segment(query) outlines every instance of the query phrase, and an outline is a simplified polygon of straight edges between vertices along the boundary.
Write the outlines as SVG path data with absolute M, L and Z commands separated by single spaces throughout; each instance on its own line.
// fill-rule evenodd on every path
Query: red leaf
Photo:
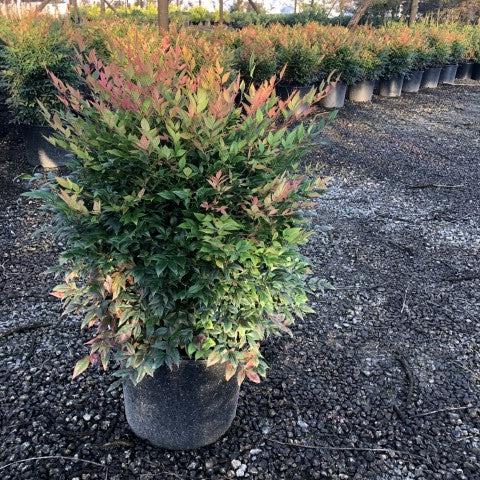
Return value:
M 247 376 L 249 380 L 255 383 L 260 383 L 261 380 L 260 379 L 259 375 L 255 372 L 251 370 L 247 370 L 246 372 L 246 376 Z
M 228 382 L 235 374 L 237 370 L 237 369 L 233 364 L 229 363 L 227 363 L 226 370 L 226 375 L 225 377 Z

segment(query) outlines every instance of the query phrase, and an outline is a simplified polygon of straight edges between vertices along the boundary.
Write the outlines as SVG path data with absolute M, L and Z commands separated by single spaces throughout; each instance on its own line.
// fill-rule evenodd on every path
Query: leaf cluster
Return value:
M 29 195 L 43 200 L 56 216 L 54 232 L 66 246 L 60 260 L 65 281 L 54 289 L 54 294 L 64 300 L 66 311 L 83 314 L 82 326 L 92 330 L 90 353 L 77 364 L 75 376 L 97 361 L 106 368 L 113 357 L 121 366 L 120 373 L 138 382 L 164 364 L 171 367 L 186 358 L 224 364 L 228 378 L 259 380 L 267 368 L 260 351 L 260 343 L 269 335 L 288 331 L 294 319 L 309 311 L 304 281 L 309 271 L 307 261 L 298 251 L 309 235 L 299 211 L 324 188 L 321 180 L 302 177 L 295 167 L 308 145 L 314 126 L 301 123 L 317 97 L 314 91 L 301 99 L 296 93 L 283 102 L 275 96 L 275 78 L 247 89 L 239 78 L 232 77 L 219 63 L 197 66 L 191 51 L 165 35 L 161 48 L 118 43 L 112 57 L 119 60 L 106 64 L 92 51 L 77 69 L 89 91 L 87 97 L 52 74 L 52 80 L 66 109 L 57 111 L 43 109 L 48 122 L 56 131 L 52 142 L 76 155 L 68 173 Z

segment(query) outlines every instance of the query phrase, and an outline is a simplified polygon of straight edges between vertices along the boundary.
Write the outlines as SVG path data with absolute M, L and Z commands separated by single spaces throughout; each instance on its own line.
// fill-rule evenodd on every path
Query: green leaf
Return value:
M 150 127 L 149 123 L 147 119 L 143 118 L 141 121 L 141 129 L 148 132 L 149 130 L 150 132 Z
M 207 93 L 203 88 L 199 88 L 197 94 L 197 111 L 200 113 L 206 108 L 209 102 L 208 94 Z
M 87 369 L 90 363 L 90 358 L 89 356 L 85 356 L 77 362 L 74 368 L 72 378 L 73 379 L 80 375 L 82 373 Z

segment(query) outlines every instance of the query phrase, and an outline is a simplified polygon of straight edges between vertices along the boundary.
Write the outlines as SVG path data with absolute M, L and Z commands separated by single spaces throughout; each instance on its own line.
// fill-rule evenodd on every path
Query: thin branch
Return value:
M 453 283 L 455 283 L 467 281 L 472 281 L 480 279 L 480 275 L 478 274 L 474 274 L 470 275 L 455 277 L 450 277 L 444 280 Z
M 295 443 L 279 441 L 271 438 L 265 437 L 266 440 L 275 443 L 286 446 L 318 450 L 350 451 L 367 451 L 381 453 L 393 453 L 412 456 L 412 457 L 423 458 L 421 456 L 413 454 L 409 452 L 386 448 L 380 448 L 358 447 L 336 447 L 317 445 L 295 444 Z
M 25 459 L 12 462 L 7 464 L 0 467 L 0 471 L 17 464 L 34 461 L 48 459 L 62 459 L 72 461 L 81 462 L 105 468 L 108 466 L 95 462 L 88 460 L 73 457 L 65 456 L 57 456 L 45 456 L 33 457 Z
M 408 306 L 406 302 L 407 295 L 408 291 L 408 285 L 405 290 L 401 311 L 400 313 L 403 314 L 403 313 L 406 308 L 408 313 Z
M 0 332 L 0 338 L 3 338 L 11 335 L 17 333 L 22 333 L 34 330 L 39 328 L 43 328 L 52 326 L 52 324 L 50 323 L 39 323 L 38 322 L 34 323 L 26 324 L 22 325 L 18 325 L 16 326 Z
M 465 186 L 462 184 L 452 185 L 444 184 L 440 184 L 430 183 L 428 184 L 424 184 L 414 185 L 408 186 L 408 188 L 412 189 L 416 189 L 437 188 L 442 188 L 451 189 L 458 188 L 462 188 Z
M 450 407 L 442 409 L 435 410 L 418 414 L 417 417 L 419 417 L 431 415 L 438 413 L 453 411 L 464 410 L 468 409 L 477 408 L 478 407 L 474 405 L 470 405 L 468 406 L 454 407 Z
M 117 11 L 115 7 L 107 0 L 104 0 L 105 4 L 115 13 L 117 13 Z
M 100 446 L 102 447 L 100 448 L 122 447 L 132 447 L 134 444 L 131 442 L 120 440 L 116 440 L 118 441 L 114 441 L 106 443 Z

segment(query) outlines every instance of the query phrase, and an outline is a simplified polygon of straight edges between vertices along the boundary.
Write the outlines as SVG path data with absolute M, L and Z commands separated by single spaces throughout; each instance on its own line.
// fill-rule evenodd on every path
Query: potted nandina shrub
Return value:
M 412 68 L 415 57 L 415 51 L 410 41 L 410 31 L 404 27 L 393 25 L 379 31 L 381 44 L 384 45 L 383 52 L 386 60 L 379 86 L 379 92 L 380 96 L 389 97 L 400 97 L 405 76 Z
M 353 49 L 350 45 L 344 43 L 340 45 L 333 45 L 329 46 L 327 51 L 324 56 L 321 63 L 321 70 L 322 76 L 328 80 L 333 79 L 327 87 L 326 94 L 320 103 L 327 109 L 343 108 L 348 84 L 352 84 L 356 78 L 358 66 L 355 60 Z
M 473 63 L 471 77 L 474 80 L 480 80 L 480 29 L 477 25 L 476 27 L 472 27 L 472 31 L 470 35 L 470 39 Z
M 476 50 L 480 50 L 480 35 L 478 27 L 471 25 L 463 26 L 462 32 L 465 38 L 465 51 L 458 68 L 456 77 L 463 80 L 467 79 L 471 79 L 475 62 L 475 56 Z
M 441 34 L 438 29 L 431 28 L 431 31 L 428 38 L 430 51 L 430 61 L 427 65 L 422 79 L 421 88 L 437 88 L 442 68 L 448 61 L 450 53 L 450 48 L 447 42 L 443 39 Z
M 402 87 L 402 92 L 411 93 L 416 93 L 419 91 L 426 66 L 431 64 L 431 52 L 424 33 L 421 28 L 419 29 L 411 29 L 411 44 L 414 53 L 412 62 L 410 68 L 406 73 Z
M 1 51 L 1 62 L 2 66 L 1 77 L 3 85 L 8 94 L 7 105 L 10 111 L 12 122 L 24 126 L 27 159 L 31 165 L 41 165 L 46 168 L 54 168 L 65 163 L 67 159 L 66 153 L 52 146 L 45 138 L 52 132 L 45 124 L 37 102 L 41 102 L 48 107 L 59 105 L 55 90 L 48 76 L 47 69 L 69 81 L 72 85 L 76 85 L 76 75 L 72 67 L 72 60 L 74 56 L 74 48 L 67 36 L 62 22 L 44 17 L 27 17 L 15 22 L 10 28 L 0 31 L 5 44 Z
M 217 440 L 228 428 L 235 415 L 239 386 L 245 378 L 258 383 L 267 370 L 259 345 L 269 334 L 287 332 L 295 317 L 310 311 L 303 283 L 309 267 L 298 249 L 309 237 L 298 211 L 323 188 L 322 181 L 298 175 L 296 164 L 315 125 L 305 127 L 299 120 L 310 113 L 316 95 L 314 90 L 301 99 L 297 92 L 282 102 L 275 96 L 275 78 L 247 90 L 215 61 L 198 67 L 187 45 L 170 44 L 166 37 L 159 48 L 125 46 L 113 56 L 121 63 L 103 64 L 92 51 L 79 71 L 89 91 L 88 99 L 53 75 L 52 80 L 68 110 L 44 114 L 55 131 L 54 143 L 76 155 L 65 176 L 56 178 L 47 188 L 29 194 L 42 200 L 56 215 L 55 232 L 65 245 L 60 268 L 65 273 L 64 282 L 54 288 L 54 295 L 64 300 L 67 312 L 83 313 L 82 326 L 91 330 L 90 353 L 79 360 L 74 369 L 74 378 L 96 362 L 106 369 L 114 361 L 119 368 L 115 374 L 123 384 L 126 416 L 134 432 L 158 446 L 175 449 L 197 448 Z
M 295 90 L 298 90 L 302 95 L 308 92 L 318 80 L 319 68 L 321 60 L 321 53 L 319 47 L 304 36 L 302 31 L 303 27 L 297 28 L 275 26 L 270 29 L 271 34 L 275 37 L 277 65 L 279 67 L 284 67 L 284 70 L 281 83 L 277 87 L 277 91 L 283 99 L 287 97 Z
M 442 69 L 439 79 L 440 83 L 450 84 L 454 84 L 459 63 L 463 57 L 465 50 L 465 46 L 460 40 L 460 38 L 452 32 L 449 44 L 450 50 L 446 65 Z
M 234 43 L 234 53 L 233 66 L 241 75 L 244 79 L 257 85 L 269 78 L 276 73 L 277 67 L 276 53 L 274 44 L 267 34 L 265 28 L 251 26 L 245 28 L 240 31 Z
M 357 102 L 366 102 L 371 101 L 374 92 L 375 82 L 381 75 L 384 67 L 385 62 L 384 53 L 377 46 L 371 29 L 364 28 L 356 32 L 356 37 L 352 38 L 354 56 L 353 57 L 356 67 L 352 69 L 350 76 L 350 82 L 348 92 L 348 97 L 350 101 Z

